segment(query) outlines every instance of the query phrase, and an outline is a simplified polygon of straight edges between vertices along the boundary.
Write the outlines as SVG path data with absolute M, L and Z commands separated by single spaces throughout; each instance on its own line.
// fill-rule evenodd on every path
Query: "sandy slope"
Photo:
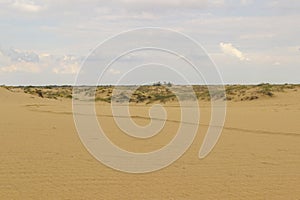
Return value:
M 212 153 L 202 161 L 197 158 L 199 149 L 206 130 L 209 117 L 209 109 L 207 104 L 202 104 L 202 118 L 198 136 L 186 154 L 169 167 L 154 173 L 136 175 L 119 172 L 106 167 L 94 159 L 81 144 L 74 125 L 70 100 L 48 100 L 20 93 L 12 93 L 0 87 L 0 199 L 300 199 L 300 101 L 300 92 L 291 92 L 278 94 L 276 98 L 259 100 L 248 102 L 229 102 L 227 119 L 223 133 L 220 140 Z M 148 141 L 135 140 L 122 134 L 114 124 L 107 105 L 102 104 L 97 106 L 100 123 L 104 125 L 112 141 L 123 148 L 133 151 L 142 152 L 157 149 L 168 142 L 178 125 L 175 121 L 179 117 L 178 107 L 167 105 L 167 110 L 171 115 L 164 131 Z M 146 106 L 137 106 L 132 108 L 132 114 L 140 117 L 135 119 L 137 123 L 145 124 L 147 119 L 142 118 L 148 115 Z

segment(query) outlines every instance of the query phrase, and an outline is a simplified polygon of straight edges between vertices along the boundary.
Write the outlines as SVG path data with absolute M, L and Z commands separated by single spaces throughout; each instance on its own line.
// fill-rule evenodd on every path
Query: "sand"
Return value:
M 15 93 L 0 87 L 0 199 L 274 199 L 300 199 L 300 101 L 300 91 L 291 91 L 277 94 L 274 98 L 264 98 L 253 101 L 229 102 L 225 126 L 219 141 L 209 156 L 202 160 L 198 159 L 198 152 L 207 129 L 210 113 L 209 104 L 201 101 L 201 124 L 197 137 L 189 150 L 178 160 L 168 167 L 155 172 L 144 174 L 130 174 L 116 171 L 102 164 L 91 156 L 80 141 L 73 121 L 71 100 L 67 99 L 54 100 L 41 98 L 22 93 Z M 179 108 L 171 104 L 165 103 L 166 110 L 170 113 L 169 119 L 163 132 L 147 141 L 134 139 L 121 133 L 114 123 L 107 103 L 98 103 L 97 112 L 100 122 L 108 133 L 108 137 L 116 144 L 125 149 L 136 152 L 145 152 L 157 149 L 165 145 L 173 136 L 178 127 L 176 120 L 179 116 Z M 148 115 L 148 106 L 136 105 L 131 107 L 132 114 L 139 117 L 133 119 L 140 124 L 146 124 L 149 120 L 145 119 Z

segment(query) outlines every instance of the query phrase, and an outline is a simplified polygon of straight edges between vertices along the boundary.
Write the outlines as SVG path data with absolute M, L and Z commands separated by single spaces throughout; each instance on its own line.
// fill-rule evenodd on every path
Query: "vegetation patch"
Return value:
M 81 88 L 79 92 L 81 92 L 92 99 L 95 97 L 95 101 L 100 102 L 105 102 L 109 103 L 113 101 L 122 103 L 123 102 L 143 103 L 148 104 L 158 102 L 166 103 L 167 102 L 178 101 L 177 94 L 181 100 L 190 100 L 194 98 L 190 93 L 187 86 L 178 85 L 174 85 L 170 83 L 163 82 L 165 83 L 158 82 L 151 85 L 145 85 L 141 86 L 136 89 L 136 86 L 121 86 L 121 91 L 118 95 L 113 93 L 115 86 L 98 86 L 95 91 L 91 91 L 89 86 Z M 239 101 L 251 101 L 263 98 L 271 98 L 276 97 L 276 94 L 288 91 L 297 91 L 300 87 L 300 85 L 286 84 L 278 85 L 274 85 L 266 83 L 262 83 L 257 85 L 226 85 L 225 87 L 226 97 L 220 86 L 213 86 L 193 85 L 192 88 L 196 97 L 200 101 L 210 101 L 212 99 L 216 100 Z M 49 86 L 8 86 L 2 85 L 1 87 L 14 92 L 23 92 L 40 98 L 59 99 L 72 99 L 73 86 L 57 86 L 53 85 Z M 212 89 L 210 93 L 209 87 Z M 173 91 L 176 91 L 176 96 L 175 94 Z M 133 93 L 130 91 L 135 90 Z

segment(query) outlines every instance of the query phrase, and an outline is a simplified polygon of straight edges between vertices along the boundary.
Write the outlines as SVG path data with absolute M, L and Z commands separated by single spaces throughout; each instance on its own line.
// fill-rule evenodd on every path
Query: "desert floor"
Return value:
M 15 93 L 0 87 L 0 199 L 252 199 L 300 199 L 300 91 L 278 93 L 276 97 L 240 102 L 228 102 L 226 123 L 219 141 L 209 156 L 202 160 L 198 159 L 198 152 L 207 129 L 210 114 L 209 103 L 201 103 L 201 124 L 196 139 L 189 150 L 178 160 L 168 167 L 153 173 L 141 174 L 130 174 L 116 171 L 102 164 L 91 156 L 80 141 L 74 123 L 72 113 L 72 103 L 70 99 L 58 100 L 45 99 L 22 93 Z M 119 146 L 125 149 L 136 152 L 145 152 L 157 149 L 165 145 L 172 138 L 172 134 L 177 130 L 179 124 L 174 121 L 179 115 L 179 108 L 173 105 L 164 104 L 172 120 L 167 121 L 165 129 L 158 135 L 148 140 L 138 140 L 121 133 L 115 125 L 107 104 L 99 103 L 96 107 L 99 120 L 103 125 L 110 139 Z M 148 106 L 136 105 L 131 107 L 132 115 L 141 116 L 134 119 L 138 124 L 145 124 L 149 121 L 143 117 L 148 116 Z

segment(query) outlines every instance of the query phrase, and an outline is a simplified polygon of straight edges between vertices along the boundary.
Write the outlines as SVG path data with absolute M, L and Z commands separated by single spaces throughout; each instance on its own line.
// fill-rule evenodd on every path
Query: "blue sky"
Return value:
M 179 31 L 190 36 L 199 42 L 203 46 L 219 68 L 225 83 L 259 83 L 263 82 L 280 83 L 299 83 L 300 65 L 300 1 L 296 0 L 177 0 L 158 1 L 154 0 L 114 0 L 110 1 L 98 0 L 85 1 L 81 0 L 46 0 L 42 1 L 28 0 L 0 0 L 0 84 L 17 85 L 73 84 L 82 62 L 94 47 L 109 37 L 123 31 L 146 26 L 161 27 Z M 122 68 L 108 70 L 113 80 L 122 75 Z

